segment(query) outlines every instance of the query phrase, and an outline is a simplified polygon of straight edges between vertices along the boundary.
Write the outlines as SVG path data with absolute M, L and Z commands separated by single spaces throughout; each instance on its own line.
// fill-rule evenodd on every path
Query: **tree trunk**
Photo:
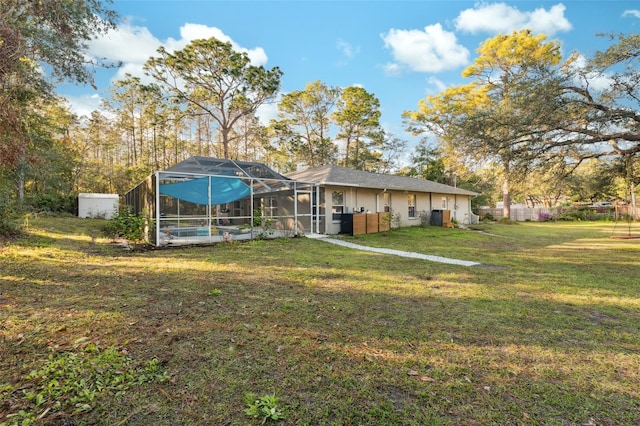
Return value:
M 503 207 L 503 217 L 510 218 L 510 201 L 509 182 L 508 177 L 505 175 L 502 185 Z
M 221 128 L 220 131 L 222 137 L 223 157 L 225 159 L 229 159 L 229 133 L 230 129 L 225 128 Z

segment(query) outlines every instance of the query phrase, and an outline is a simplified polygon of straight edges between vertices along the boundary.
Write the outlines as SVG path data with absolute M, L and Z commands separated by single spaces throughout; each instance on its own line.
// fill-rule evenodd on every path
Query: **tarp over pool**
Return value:
M 236 178 L 231 178 L 211 176 L 168 184 L 159 184 L 159 190 L 161 194 L 166 195 L 185 201 L 202 205 L 218 205 L 232 202 L 246 197 L 250 195 L 251 191 L 250 187 L 240 179 Z M 209 181 L 210 183 L 210 200 L 209 197 Z

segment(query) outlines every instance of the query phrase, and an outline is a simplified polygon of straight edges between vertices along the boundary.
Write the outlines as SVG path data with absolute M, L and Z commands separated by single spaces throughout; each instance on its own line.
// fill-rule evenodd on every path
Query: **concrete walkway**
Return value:
M 481 263 L 448 258 L 437 256 L 427 255 L 419 253 L 390 249 L 365 246 L 356 244 L 333 238 L 320 234 L 310 234 L 305 237 L 313 238 L 333 244 L 358 250 L 387 254 L 410 258 L 420 259 L 429 261 L 470 267 L 471 266 L 480 266 Z

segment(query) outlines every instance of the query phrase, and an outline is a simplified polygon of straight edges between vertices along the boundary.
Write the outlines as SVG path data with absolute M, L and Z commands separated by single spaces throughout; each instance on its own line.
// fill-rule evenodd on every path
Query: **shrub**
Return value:
M 56 213 L 69 213 L 73 214 L 75 209 L 75 197 L 70 195 L 62 195 L 51 193 L 44 194 L 35 194 L 29 197 L 24 202 L 32 209 L 39 212 Z
M 395 212 L 392 217 L 391 222 L 392 227 L 397 228 L 401 227 L 402 222 L 402 218 L 400 213 L 399 212 Z
M 428 211 L 422 210 L 421 212 L 420 210 L 419 217 L 421 226 L 426 226 L 430 225 L 430 214 Z
M 122 238 L 129 242 L 136 244 L 146 240 L 146 232 L 148 225 L 148 221 L 143 214 L 134 214 L 129 207 L 123 209 L 119 212 L 103 226 L 104 235 L 110 238 Z
M 543 222 L 550 221 L 553 219 L 552 215 L 548 212 L 540 212 L 538 216 L 538 221 Z
M 7 195 L 0 192 L 0 235 L 5 236 L 13 236 L 18 234 L 21 229 L 19 223 L 18 225 L 19 212 L 17 207 Z
M 491 213 L 486 213 L 483 218 L 483 220 L 488 221 L 495 221 L 495 219 Z

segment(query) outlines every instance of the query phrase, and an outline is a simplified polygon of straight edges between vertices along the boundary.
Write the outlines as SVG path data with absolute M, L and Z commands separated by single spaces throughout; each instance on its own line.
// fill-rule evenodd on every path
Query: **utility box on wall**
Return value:
M 111 219 L 118 210 L 119 204 L 119 194 L 84 193 L 80 193 L 78 196 L 78 216 L 81 218 L 98 218 Z

